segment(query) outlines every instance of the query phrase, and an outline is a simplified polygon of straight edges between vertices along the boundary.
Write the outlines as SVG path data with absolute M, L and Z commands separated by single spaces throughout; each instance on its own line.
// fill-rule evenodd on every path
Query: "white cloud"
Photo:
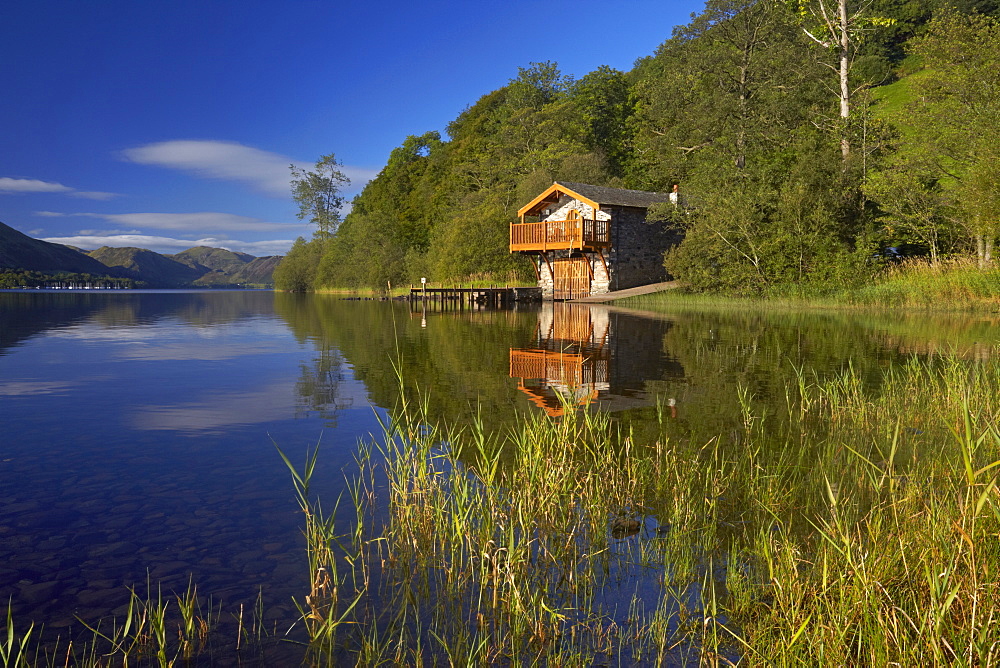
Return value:
M 79 213 L 74 215 L 101 219 L 128 227 L 149 228 L 197 233 L 204 233 L 208 230 L 215 232 L 247 232 L 302 231 L 309 227 L 306 223 L 273 223 L 250 217 L 218 212 L 166 213 L 149 213 L 103 214 L 95 213 Z
M 113 235 L 82 235 L 44 238 L 43 241 L 68 245 L 88 249 L 94 249 L 102 246 L 119 247 L 138 247 L 162 253 L 171 254 L 197 246 L 208 246 L 246 253 L 257 256 L 274 255 L 281 255 L 287 252 L 295 240 L 291 239 L 270 240 L 250 242 L 214 237 L 187 239 L 137 234 L 117 234 Z
M 132 229 L 85 229 L 77 231 L 76 236 L 98 236 L 102 237 L 127 234 L 135 235 L 142 234 L 142 230 Z
M 66 213 L 47 211 L 36 211 L 33 215 L 41 217 L 84 217 L 98 219 L 113 223 L 138 233 L 138 228 L 150 228 L 177 231 L 189 231 L 195 234 L 204 234 L 209 230 L 215 233 L 224 232 L 272 232 L 279 231 L 298 234 L 309 229 L 309 223 L 282 223 L 270 222 L 251 217 L 219 212 L 162 213 L 158 212 L 145 212 L 114 214 L 84 212 Z M 78 232 L 83 235 L 121 233 L 122 228 L 103 232 Z
M 22 179 L 3 177 L 0 180 L 0 192 L 15 193 L 65 193 L 74 192 L 74 189 L 59 183 L 51 182 L 47 182 L 35 179 Z
M 102 201 L 110 200 L 120 196 L 119 194 L 99 191 L 77 191 L 70 193 L 70 196 L 79 198 Z
M 55 193 L 68 195 L 73 197 L 97 200 L 108 200 L 121 196 L 115 193 L 96 191 L 81 191 L 56 182 L 48 182 L 36 179 L 28 179 L 0 177 L 0 193 Z
M 45 237 L 44 241 L 91 249 L 103 246 L 120 247 L 140 247 L 162 253 L 174 253 L 196 246 L 210 246 L 257 255 L 283 255 L 291 246 L 295 237 L 308 234 L 310 225 L 305 223 L 273 223 L 250 217 L 217 212 L 171 213 L 135 213 L 119 214 L 35 212 L 44 217 L 84 217 L 102 220 L 114 224 L 110 229 L 81 229 L 71 236 Z M 242 241 L 230 237 L 261 233 L 276 233 L 282 238 L 260 241 Z M 174 232 L 179 236 L 165 236 L 143 232 L 150 229 Z
M 285 198 L 290 196 L 290 163 L 305 169 L 313 168 L 313 163 L 304 163 L 279 154 L 266 151 L 234 142 L 214 140 L 170 140 L 127 149 L 122 152 L 126 160 L 139 164 L 151 165 L 189 172 L 204 178 L 244 183 L 267 195 Z M 341 169 L 351 179 L 353 186 L 350 190 L 356 191 L 377 174 L 376 170 L 345 166 Z

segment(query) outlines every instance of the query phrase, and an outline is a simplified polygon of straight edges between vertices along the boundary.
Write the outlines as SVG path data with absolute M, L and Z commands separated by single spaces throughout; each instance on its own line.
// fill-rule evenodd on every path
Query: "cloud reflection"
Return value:
M 231 346 L 195 346 L 187 344 L 153 345 L 134 345 L 122 351 L 119 356 L 127 360 L 140 361 L 218 361 L 252 355 L 273 353 L 280 350 L 277 346 L 266 344 Z
M 211 397 L 204 400 L 158 406 L 152 405 L 138 407 L 131 421 L 134 428 L 148 431 L 162 430 L 186 433 L 223 433 L 227 428 L 285 420 L 294 412 L 295 388 L 293 383 L 280 383 L 258 390 Z
M 42 395 L 63 394 L 72 389 L 78 386 L 78 383 L 53 381 L 54 382 L 22 381 L 0 381 L 0 396 L 27 396 Z

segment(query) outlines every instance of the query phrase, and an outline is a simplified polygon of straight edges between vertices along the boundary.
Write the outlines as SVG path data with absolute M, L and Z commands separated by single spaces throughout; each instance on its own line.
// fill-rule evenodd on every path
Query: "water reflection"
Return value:
M 529 401 L 550 416 L 562 416 L 568 407 L 588 407 L 611 411 L 618 411 L 654 403 L 657 399 L 655 393 L 647 391 L 646 382 L 652 380 L 683 379 L 684 367 L 655 344 L 662 340 L 673 324 L 671 320 L 640 318 L 602 306 L 560 303 L 547 303 L 538 310 L 534 346 L 510 349 L 510 377 L 518 379 L 518 389 L 527 396 Z
M 82 630 L 76 617 L 91 621 L 124 611 L 130 586 L 161 583 L 165 595 L 186 589 L 190 577 L 228 611 L 252 606 L 261 591 L 268 617 L 286 626 L 295 618 L 291 597 L 301 593 L 307 579 L 302 561 L 300 524 L 287 474 L 271 440 L 280 444 L 294 457 L 320 439 L 324 430 L 336 428 L 337 438 L 326 438 L 317 491 L 338 495 L 357 439 L 378 428 L 363 385 L 356 381 L 337 349 L 294 339 L 286 322 L 275 314 L 272 292 L 107 292 L 94 294 L 0 293 L 0 569 L 0 599 L 11 601 L 16 620 L 44 622 L 46 637 Z
M 355 443 L 378 429 L 373 410 L 392 409 L 401 385 L 420 390 L 432 416 L 454 423 L 480 416 L 487 429 L 505 430 L 529 412 L 559 415 L 564 403 L 602 407 L 633 429 L 636 443 L 650 443 L 660 436 L 656 412 L 667 408 L 670 437 L 702 444 L 742 420 L 737 389 L 743 387 L 759 415 L 778 416 L 787 411 L 785 394 L 799 379 L 829 376 L 851 367 L 875 393 L 883 371 L 912 357 L 954 354 L 971 359 L 993 354 L 1000 329 L 994 316 L 953 317 L 688 311 L 650 315 L 603 307 L 551 303 L 528 310 L 411 313 L 408 304 L 341 301 L 333 297 L 248 292 L 102 294 L 0 293 L 0 582 L 0 599 L 11 599 L 16 614 L 45 622 L 53 632 L 121 610 L 128 598 L 124 586 L 159 579 L 167 591 L 185 588 L 191 574 L 202 590 L 228 605 L 251 604 L 262 587 L 271 615 L 294 619 L 291 595 L 301 595 L 306 581 L 299 522 L 288 477 L 274 450 L 272 438 L 295 458 L 324 435 L 316 491 L 336 500 L 352 467 Z

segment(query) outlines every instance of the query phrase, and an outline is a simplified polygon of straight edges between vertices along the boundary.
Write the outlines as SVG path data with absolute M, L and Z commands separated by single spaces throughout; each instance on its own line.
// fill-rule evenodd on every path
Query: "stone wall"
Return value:
M 551 214 L 542 217 L 541 220 L 566 220 L 570 210 L 575 210 L 579 213 L 581 218 L 594 220 L 595 218 L 593 207 L 573 198 L 564 195 L 554 207 Z M 602 210 L 597 212 L 596 220 L 610 220 L 610 214 Z
M 619 290 L 671 279 L 663 266 L 664 253 L 670 247 L 679 242 L 680 238 L 675 232 L 666 230 L 663 223 L 650 223 L 645 221 L 646 209 L 623 207 L 608 207 L 612 217 L 612 244 L 611 257 L 612 274 L 610 290 Z

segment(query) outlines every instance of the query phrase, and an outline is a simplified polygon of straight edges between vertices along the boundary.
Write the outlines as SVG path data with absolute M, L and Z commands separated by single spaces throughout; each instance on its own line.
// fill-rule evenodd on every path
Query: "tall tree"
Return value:
M 350 179 L 339 169 L 343 165 L 337 161 L 336 156 L 332 153 L 320 157 L 315 164 L 314 170 L 305 170 L 290 164 L 292 195 L 299 207 L 298 220 L 308 220 L 317 226 L 316 237 L 322 239 L 327 239 L 335 232 L 340 222 L 340 211 L 344 203 L 342 189 L 350 184 Z
M 878 26 L 893 25 L 894 19 L 870 16 L 869 11 L 872 0 L 860 0 L 853 6 L 849 6 L 849 0 L 792 0 L 794 8 L 800 16 L 803 31 L 811 40 L 831 53 L 834 58 L 835 64 L 823 63 L 836 73 L 837 83 L 835 87 L 839 110 L 841 139 L 840 144 L 842 156 L 846 161 L 851 151 L 849 122 L 851 118 L 853 94 L 851 76 L 851 70 L 855 50 L 864 32 L 869 31 Z
M 313 289 L 318 265 L 322 254 L 323 242 L 317 238 L 307 242 L 304 238 L 299 237 L 274 270 L 273 277 L 276 289 L 291 292 L 306 292 Z
M 782 145 L 800 125 L 812 119 L 813 109 L 822 94 L 817 83 L 820 67 L 807 57 L 804 39 L 785 13 L 772 3 L 750 0 L 708 0 L 705 9 L 687 25 L 676 29 L 673 37 L 660 47 L 655 57 L 639 65 L 635 87 L 638 102 L 634 165 L 630 180 L 635 186 L 650 189 L 670 188 L 671 181 L 687 181 L 704 166 L 713 169 L 726 162 L 740 169 Z
M 907 233 L 917 236 L 928 245 L 935 260 L 938 250 L 947 250 L 953 240 L 962 242 L 966 249 L 975 253 L 982 267 L 992 263 L 994 245 L 1000 230 L 1000 82 L 1000 22 L 990 17 L 946 11 L 929 24 L 926 34 L 911 43 L 911 50 L 925 66 L 913 79 L 908 101 L 893 119 L 902 131 L 895 152 L 869 181 L 867 188 L 871 197 L 878 202 L 888 223 L 903 227 Z

